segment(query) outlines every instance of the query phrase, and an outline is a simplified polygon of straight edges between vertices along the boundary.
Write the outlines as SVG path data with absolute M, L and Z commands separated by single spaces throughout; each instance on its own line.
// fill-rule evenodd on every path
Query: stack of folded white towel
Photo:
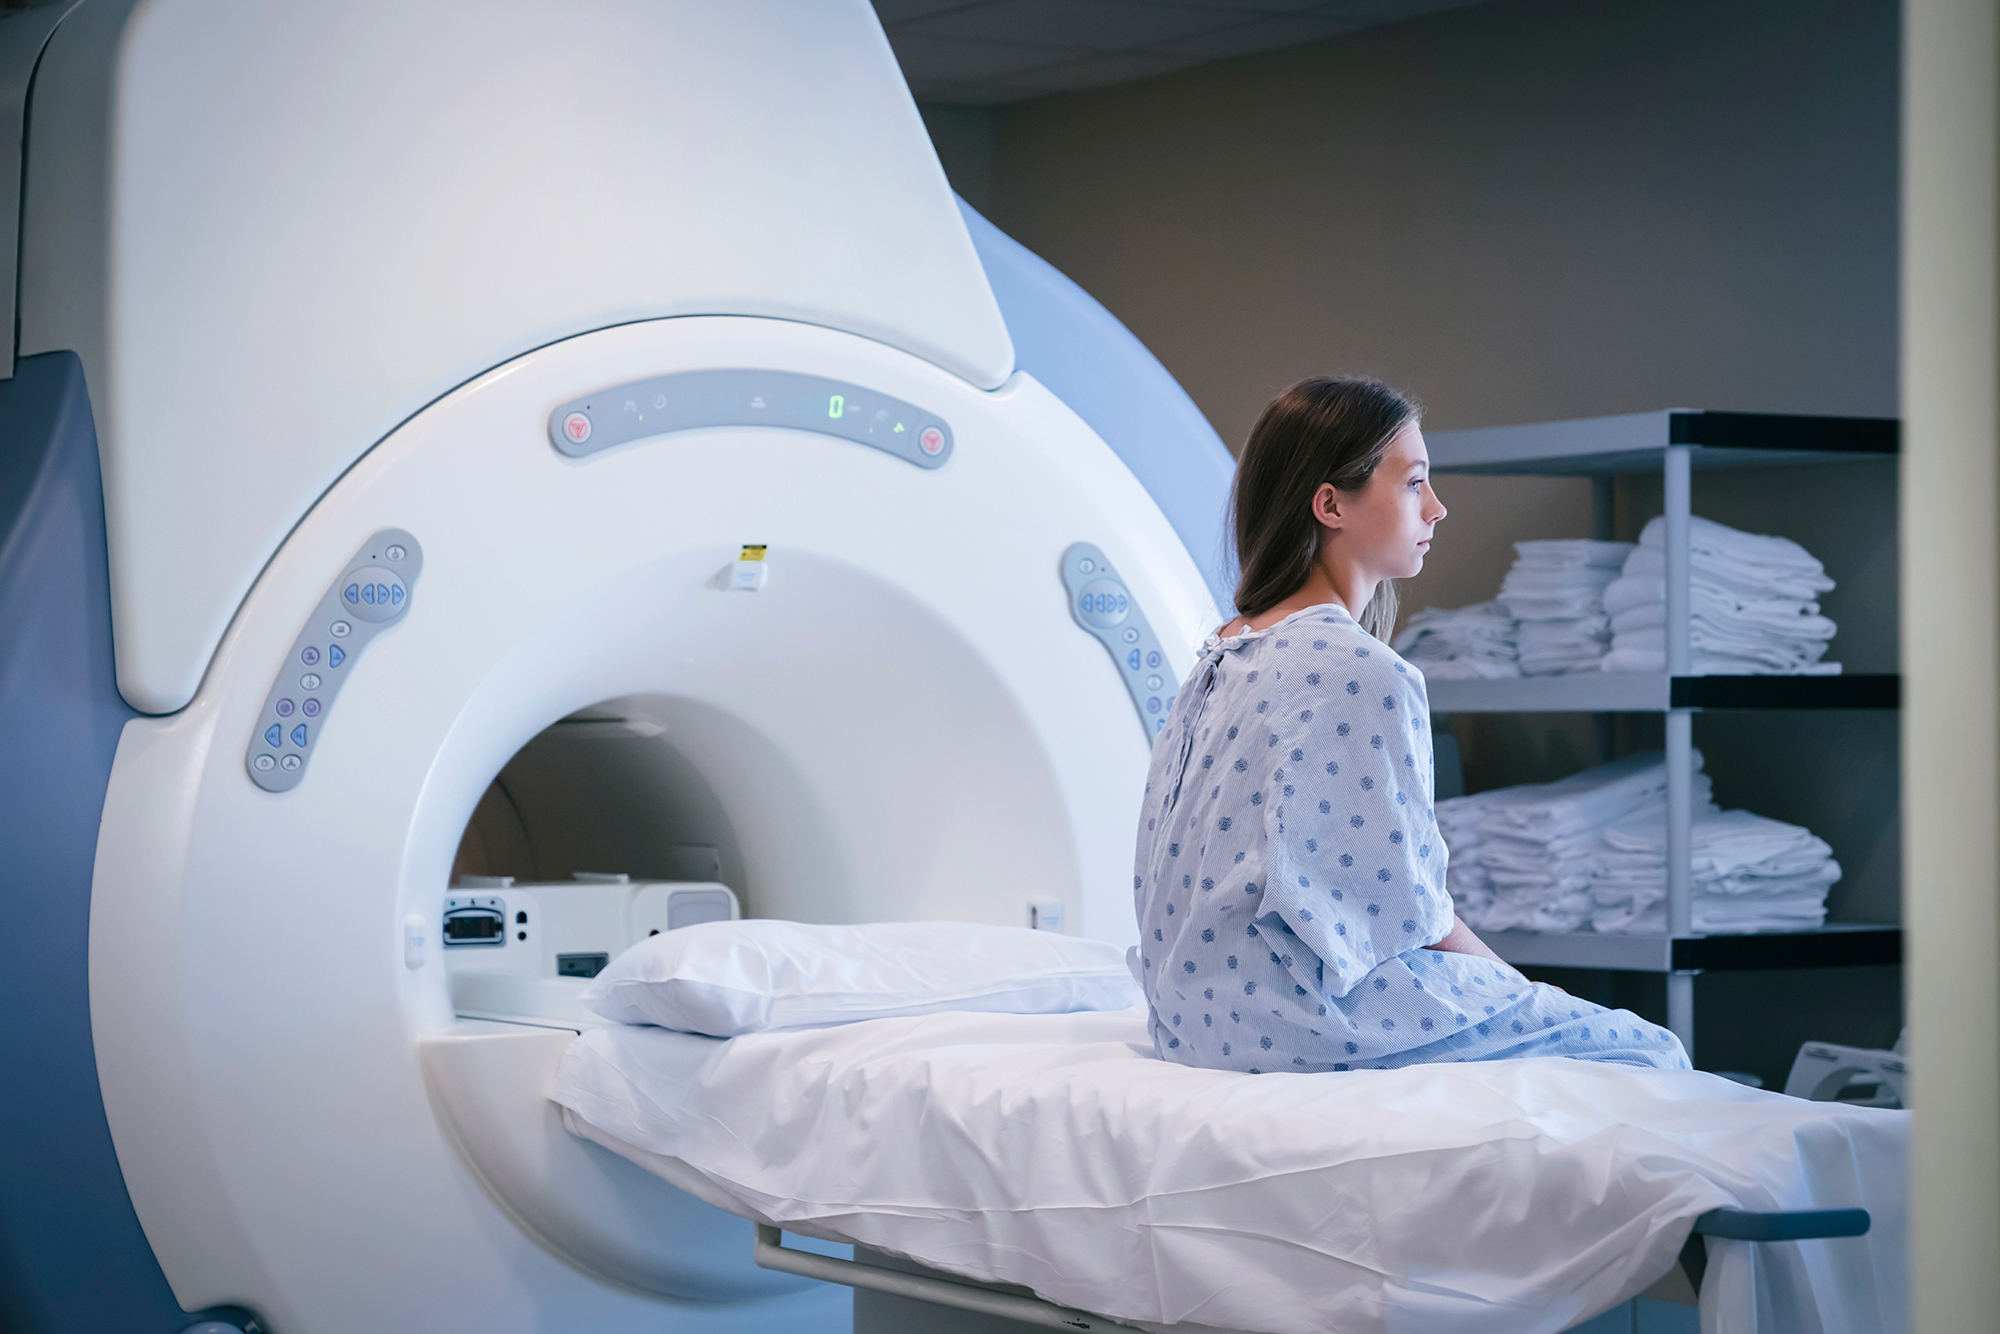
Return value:
M 1450 854 L 1446 882 L 1460 916 L 1477 930 L 1638 932 L 1665 930 L 1665 762 L 1660 753 L 1648 751 L 1551 783 L 1508 788 L 1437 802 L 1437 818 Z M 1697 753 L 1692 796 L 1696 813 L 1692 910 L 1694 930 L 1714 934 L 1809 928 L 1824 923 L 1826 891 L 1841 875 L 1827 845 L 1802 828 L 1739 811 L 1721 812 L 1710 801 L 1710 784 Z
M 1664 757 L 1657 752 L 1645 752 L 1551 783 L 1519 786 L 1436 803 L 1450 857 L 1446 883 L 1461 860 L 1476 856 L 1492 898 L 1484 907 L 1471 903 L 1459 906 L 1462 917 L 1469 906 L 1483 929 L 1564 932 L 1585 928 L 1593 916 L 1592 875 L 1599 860 L 1601 831 L 1621 818 L 1652 803 L 1663 806 L 1666 781 Z M 1477 808 L 1476 837 L 1470 848 L 1452 840 L 1451 827 L 1466 824 L 1463 807 Z M 1696 775 L 1701 799 L 1707 796 L 1706 776 Z
M 1842 875 L 1829 846 L 1807 829 L 1740 810 L 1724 811 L 1709 803 L 1696 809 L 1693 836 L 1691 926 L 1707 935 L 1811 929 L 1824 925 L 1828 890 Z M 1667 930 L 1664 809 L 1634 813 L 1603 831 L 1604 853 L 1593 877 L 1594 929 L 1605 932 L 1655 932 Z
M 1459 916 L 1471 927 L 1482 927 L 1492 906 L 1496 890 L 1480 856 L 1482 843 L 1479 827 L 1488 807 L 1507 788 L 1437 801 L 1433 809 L 1448 854 L 1447 888 Z
M 1457 609 L 1425 608 L 1410 615 L 1405 629 L 1395 638 L 1393 647 L 1431 680 L 1512 677 L 1520 676 L 1515 637 L 1517 622 L 1499 602 L 1488 602 Z
M 1821 662 L 1837 625 L 1821 614 L 1817 596 L 1835 587 L 1820 562 L 1797 543 L 1778 537 L 1745 533 L 1699 517 L 1692 517 L 1690 549 L 1691 668 L 1696 675 L 1767 674 L 1839 674 L 1840 664 Z M 1625 560 L 1621 575 L 1603 590 L 1602 602 L 1613 638 L 1601 668 L 1608 672 L 1665 672 L 1665 520 L 1656 516 L 1643 530 L 1638 548 Z M 1526 671 L 1527 644 L 1524 636 L 1521 651 Z
M 1516 542 L 1517 560 L 1504 578 L 1498 598 L 1520 622 L 1517 641 L 1520 670 L 1523 675 L 1545 675 L 1599 670 L 1611 642 L 1611 629 L 1602 598 L 1605 588 L 1617 578 L 1635 548 L 1632 544 L 1577 539 Z

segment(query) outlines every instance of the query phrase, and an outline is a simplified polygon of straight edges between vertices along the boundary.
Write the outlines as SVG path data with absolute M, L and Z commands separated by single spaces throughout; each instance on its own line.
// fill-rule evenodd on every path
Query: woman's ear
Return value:
M 1331 482 L 1320 484 L 1312 499 L 1312 512 L 1315 519 L 1323 526 L 1330 529 L 1337 529 L 1342 525 L 1341 493 Z

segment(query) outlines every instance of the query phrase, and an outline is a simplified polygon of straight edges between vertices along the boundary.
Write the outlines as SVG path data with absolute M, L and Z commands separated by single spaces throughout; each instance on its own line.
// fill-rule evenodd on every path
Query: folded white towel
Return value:
M 1666 861 L 1665 763 L 1660 754 L 1646 752 L 1551 783 L 1494 790 L 1436 803 L 1438 825 L 1450 853 L 1446 881 L 1460 916 L 1477 930 L 1665 931 Z M 1692 926 L 1705 934 L 1804 929 L 1823 923 L 1827 890 L 1842 874 L 1827 844 L 1800 826 L 1715 806 L 1699 752 L 1695 756 Z
M 1699 516 L 1690 516 L 1690 552 L 1697 557 L 1708 556 L 1745 565 L 1796 571 L 1823 576 L 1823 565 L 1799 544 L 1783 537 L 1747 533 Z M 1639 541 L 1640 546 L 1663 551 L 1665 546 L 1665 516 L 1654 516 L 1643 529 Z
M 1425 608 L 1410 615 L 1404 630 L 1395 637 L 1393 647 L 1430 679 L 1497 678 L 1520 675 L 1516 642 L 1516 621 L 1501 603 L 1489 602 L 1456 609 Z
M 1633 544 L 1576 539 L 1516 542 L 1517 559 L 1504 578 L 1497 598 L 1518 621 L 1519 669 L 1523 675 L 1545 675 L 1597 670 L 1612 641 L 1602 601 L 1603 588 L 1617 578 L 1636 548 Z
M 1819 561 L 1790 539 L 1744 533 L 1694 515 L 1690 535 L 1690 624 L 1691 670 L 1697 674 L 1838 674 L 1839 666 L 1821 661 L 1838 626 L 1820 613 L 1817 595 L 1834 587 Z M 1664 519 L 1656 518 L 1648 524 L 1618 576 L 1599 595 L 1610 622 L 1611 644 L 1597 666 L 1605 672 L 1661 672 L 1665 670 L 1665 590 Z
M 1818 571 L 1810 573 L 1793 569 L 1774 569 L 1731 562 L 1715 557 L 1696 554 L 1690 560 L 1690 577 L 1748 597 L 1780 597 L 1808 600 L 1834 587 L 1833 581 Z M 1664 552 L 1648 547 L 1641 547 L 1628 559 L 1620 577 L 1664 577 L 1666 564 Z
M 1691 918 L 1694 930 L 1716 934 L 1811 928 L 1823 924 L 1827 891 L 1842 875 L 1827 843 L 1801 827 L 1739 810 L 1723 811 L 1704 801 L 1697 805 L 1693 834 Z M 1666 930 L 1666 834 L 1663 808 L 1635 812 L 1611 824 L 1602 832 L 1600 857 L 1592 874 L 1593 928 L 1602 932 Z

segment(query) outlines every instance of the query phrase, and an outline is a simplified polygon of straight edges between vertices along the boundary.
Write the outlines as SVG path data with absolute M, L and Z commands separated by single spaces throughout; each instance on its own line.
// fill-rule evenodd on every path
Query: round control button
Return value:
M 317 665 L 321 659 L 320 650 L 315 646 L 307 646 L 301 650 L 301 661 L 308 666 Z
M 385 554 L 387 559 L 393 562 L 399 562 L 405 559 L 407 552 L 401 544 L 393 544 L 387 548 Z
M 1163 688 L 1164 682 L 1162 677 L 1156 674 L 1148 677 L 1146 682 L 1148 689 L 1157 691 Z M 307 716 L 312 716 L 315 702 L 308 700 L 307 705 Z
M 270 772 L 275 766 L 276 762 L 270 754 L 256 756 L 253 762 L 253 767 L 259 772 Z
M 1162 701 L 1156 696 L 1148 698 L 1146 706 L 1148 712 L 1156 714 L 1159 712 L 1162 706 Z
M 295 754 L 287 754 L 279 761 L 280 767 L 289 772 L 297 771 L 301 766 L 302 762 L 301 757 Z
M 302 675 L 299 682 L 301 688 L 309 691 L 317 689 L 321 683 L 321 679 L 318 674 L 309 672 Z
M 1087 583 L 1077 595 L 1077 613 L 1086 624 L 1096 628 L 1108 628 L 1116 626 L 1127 618 L 1130 608 L 1129 596 L 1124 588 L 1115 581 L 1099 578 Z
M 274 710 L 277 716 L 282 718 L 291 716 L 295 708 L 294 701 L 289 698 L 281 698 L 275 703 Z
M 343 638 L 352 633 L 352 627 L 350 623 L 344 620 L 334 621 L 329 628 L 331 634 L 337 638 Z
M 581 444 L 587 442 L 592 433 L 592 424 L 590 418 L 582 412 L 572 412 L 565 416 L 562 423 L 562 431 L 565 438 L 572 444 Z
M 1088 575 L 1094 572 L 1096 568 L 1096 564 L 1093 559 L 1086 557 L 1080 560 L 1078 564 L 1078 569 L 1080 573 Z
M 1129 627 L 1122 632 L 1122 638 L 1126 643 L 1131 644 L 1137 643 L 1140 637 L 1140 633 L 1136 627 Z
M 400 614 L 407 600 L 407 589 L 400 576 L 385 568 L 371 566 L 352 572 L 338 595 L 346 612 L 366 621 L 385 621 Z
M 307 718 L 315 718 L 320 714 L 322 706 L 319 700 L 312 698 L 307 698 L 300 707 L 301 714 Z
M 935 457 L 943 451 L 945 444 L 944 433 L 937 426 L 927 426 L 919 433 L 918 440 L 919 446 L 926 455 Z
M 1148 653 L 1146 657 L 1146 663 L 1149 668 L 1157 668 L 1161 666 L 1163 659 L 1161 653 L 1156 650 Z

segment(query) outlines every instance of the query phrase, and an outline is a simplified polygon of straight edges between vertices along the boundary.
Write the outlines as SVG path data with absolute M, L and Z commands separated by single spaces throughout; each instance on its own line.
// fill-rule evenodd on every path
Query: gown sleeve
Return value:
M 1385 646 L 1363 647 L 1332 643 L 1322 662 L 1287 672 L 1286 711 L 1270 721 L 1268 741 L 1276 799 L 1268 804 L 1264 826 L 1271 853 L 1259 918 L 1275 917 L 1321 960 L 1321 986 L 1333 997 L 1343 997 L 1385 960 L 1442 939 L 1453 928 L 1453 906 L 1445 886 L 1447 854 L 1433 810 L 1433 752 L 1424 679 Z

